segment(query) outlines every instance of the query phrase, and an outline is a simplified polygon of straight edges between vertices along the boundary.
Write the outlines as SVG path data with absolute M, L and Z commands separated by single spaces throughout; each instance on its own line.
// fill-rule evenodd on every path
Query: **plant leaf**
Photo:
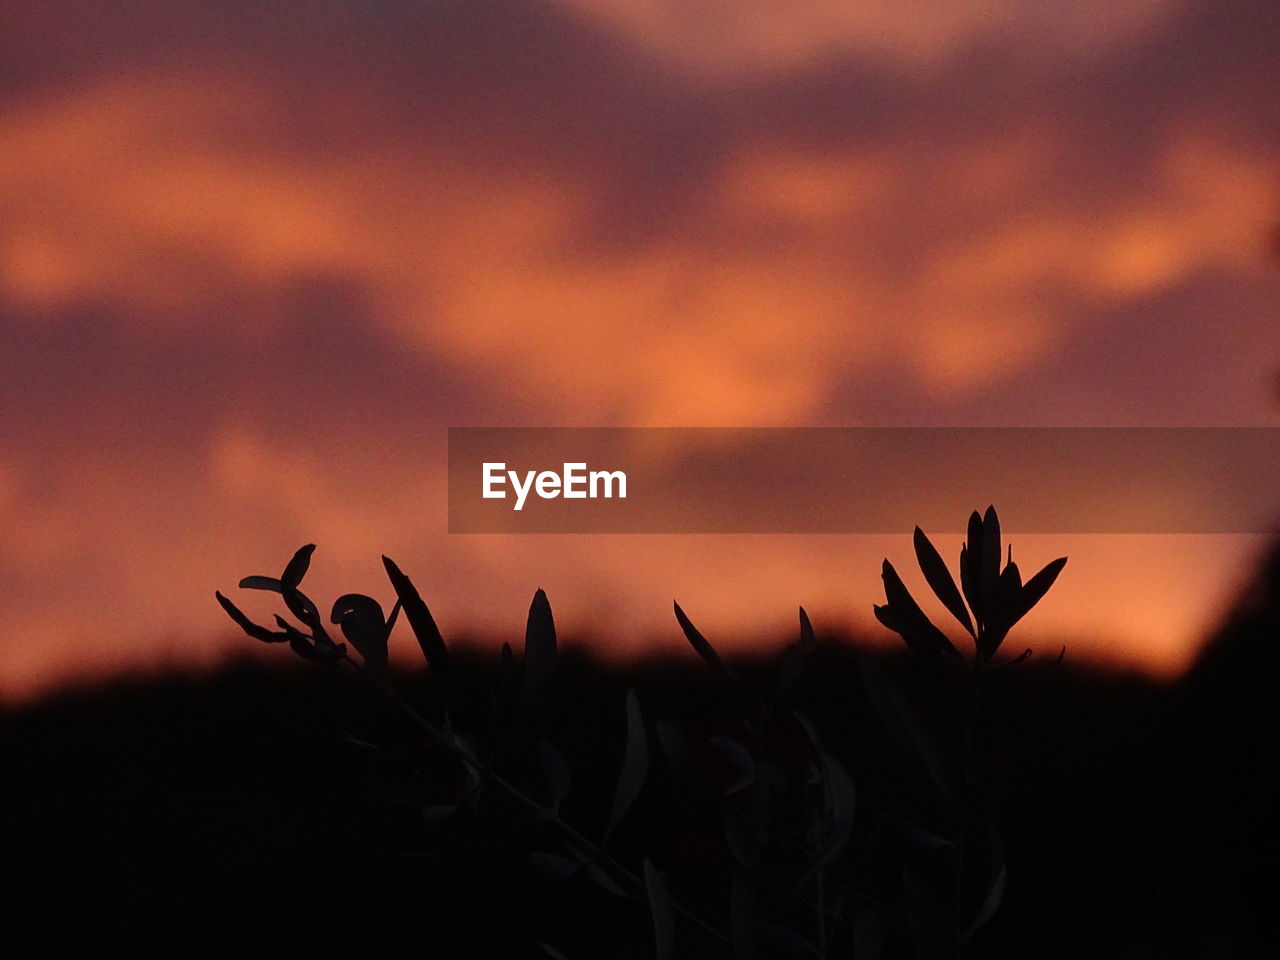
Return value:
M 976 637 L 976 632 L 960 592 L 953 577 L 939 553 L 920 527 L 916 525 L 914 533 L 914 545 L 918 562 L 927 582 L 937 597 L 949 611 L 971 635 Z
M 984 622 L 994 614 L 994 606 L 1002 556 L 1000 523 L 994 507 L 989 505 L 982 520 L 982 549 L 980 569 L 981 573 L 980 585 L 984 614 Z
M 670 896 L 665 880 L 647 857 L 643 863 L 643 872 L 647 897 L 649 904 L 654 934 L 656 960 L 671 960 L 674 950 L 674 915 Z
M 387 626 L 381 606 L 374 598 L 359 594 L 346 594 L 335 601 L 331 613 L 331 622 L 339 625 L 344 636 L 362 656 L 370 672 L 383 677 L 388 674 Z
M 446 645 L 427 606 L 411 581 L 390 558 L 382 556 L 384 567 L 427 662 L 434 680 L 439 684 L 442 691 L 447 689 L 449 670 L 449 659 Z
M 921 638 L 916 626 L 912 624 L 897 611 L 887 605 L 877 606 L 873 604 L 873 614 L 882 625 L 899 634 L 912 652 L 922 660 L 931 660 L 937 656 L 937 649 Z
M 586 862 L 584 866 L 586 875 L 601 889 L 615 897 L 627 897 L 627 892 L 609 876 L 607 872 L 596 863 Z
M 812 652 L 815 646 L 815 635 L 809 618 L 802 605 L 798 608 L 799 624 L 799 638 L 798 643 L 800 650 L 807 654 Z
M 526 624 L 524 655 L 524 676 L 521 691 L 521 711 L 527 715 L 535 711 L 545 700 L 555 675 L 557 651 L 556 632 L 551 608 L 544 591 L 538 588 L 531 603 Z
M 288 637 L 287 633 L 279 633 L 257 624 L 251 620 L 231 601 L 219 592 L 215 592 L 215 597 L 228 616 L 249 636 L 260 641 L 270 643 L 287 641 Z
M 1022 583 L 1018 566 L 1010 559 L 997 581 L 995 590 L 990 600 L 987 620 L 980 644 L 980 658 L 985 662 L 990 660 L 995 654 L 1007 635 L 1012 623 L 1012 613 L 1019 603 L 1022 592 Z
M 275 615 L 274 620 L 285 636 L 292 638 L 296 636 L 304 640 L 311 640 L 308 636 L 304 634 L 295 626 L 287 621 L 279 615 Z
M 1061 557 L 1048 564 L 1028 581 L 1023 587 L 1018 604 L 1011 612 L 1010 627 L 1017 622 L 1039 602 L 1053 585 L 1065 566 L 1068 558 Z
M 630 688 L 626 696 L 626 735 L 623 761 L 619 773 L 607 826 L 604 835 L 606 839 L 614 832 L 637 798 L 644 784 L 648 770 L 648 750 L 647 737 L 639 704 L 634 688 Z
M 933 623 L 921 609 L 903 583 L 892 564 L 886 558 L 882 565 L 882 576 L 887 602 L 886 607 L 873 607 L 873 611 L 880 622 L 901 635 L 906 643 L 916 654 L 924 659 L 930 659 L 944 653 L 959 660 L 960 654 L 944 633 Z
M 982 579 L 981 564 L 983 541 L 982 519 L 977 511 L 973 511 L 968 519 L 967 541 L 961 552 L 960 562 L 961 584 L 964 595 L 973 614 L 976 627 L 980 631 L 985 620 L 985 613 L 982 601 L 981 588 Z
M 313 636 L 317 642 L 331 643 L 317 607 L 312 600 L 297 588 L 309 567 L 315 548 L 315 544 L 308 544 L 297 551 L 287 565 L 279 580 L 281 594 L 289 611 L 311 630 Z
M 814 631 L 804 607 L 799 607 L 799 637 L 796 643 L 789 645 L 784 653 L 779 669 L 773 697 L 775 703 L 787 692 L 802 675 L 815 647 Z
M 312 556 L 316 548 L 316 544 L 308 544 L 297 550 L 287 565 L 280 578 L 280 582 L 283 589 L 297 589 L 309 568 Z
M 537 945 L 553 960 L 568 960 L 567 955 L 549 943 L 539 940 Z
M 688 641 L 704 660 L 729 681 L 736 684 L 737 680 L 735 675 L 722 660 L 714 648 L 690 621 L 678 604 L 673 602 L 675 615 Z
M 292 613 L 308 627 L 316 637 L 327 636 L 317 608 L 312 600 L 296 588 L 284 586 L 281 592 L 287 608 Z
M 244 577 L 237 585 L 243 589 L 251 589 L 269 591 L 277 593 L 282 593 L 281 581 L 277 578 L 258 575 Z

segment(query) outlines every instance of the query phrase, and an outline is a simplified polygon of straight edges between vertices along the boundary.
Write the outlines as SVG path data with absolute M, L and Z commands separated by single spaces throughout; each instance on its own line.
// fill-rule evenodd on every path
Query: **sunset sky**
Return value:
M 1280 7 L 1270 0 L 467 0 L 410 2 L 130 0 L 0 4 L 0 598 L 0 699 L 18 699 L 75 677 L 256 651 L 212 601 L 248 573 L 277 573 L 298 545 L 318 543 L 311 580 L 322 606 L 350 589 L 390 598 L 378 554 L 391 554 L 419 585 L 447 636 L 519 630 L 533 589 L 546 588 L 563 632 L 587 633 L 626 657 L 682 644 L 669 609 L 674 596 L 708 635 L 726 644 L 788 628 L 802 603 L 820 628 L 870 627 L 882 556 L 911 567 L 911 536 L 470 536 L 446 534 L 447 426 L 1280 425 L 1280 268 L 1273 245 L 1280 214 Z M 1094 658 L 1166 673 L 1181 669 L 1243 579 L 1261 536 L 1054 536 L 1014 538 L 1025 569 L 1066 553 L 1072 563 L 1024 630 Z M 959 536 L 938 543 L 953 561 Z

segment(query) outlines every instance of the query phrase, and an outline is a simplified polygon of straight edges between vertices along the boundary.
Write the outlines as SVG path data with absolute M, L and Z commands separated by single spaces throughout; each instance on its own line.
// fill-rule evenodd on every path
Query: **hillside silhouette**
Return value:
M 205 676 L 156 676 L 65 692 L 0 718 L 4 779 L 4 942 L 17 956 L 122 949 L 209 954 L 232 947 L 290 954 L 347 955 L 416 945 L 433 957 L 540 957 L 539 939 L 552 936 L 569 957 L 652 956 L 647 914 L 575 877 L 562 889 L 531 873 L 520 829 L 461 819 L 442 828 L 424 822 L 423 803 L 451 775 L 406 759 L 413 739 L 402 718 L 348 677 L 283 658 L 270 668 L 247 660 Z M 1019 679 L 999 696 L 999 710 L 1020 718 L 993 787 L 1007 834 L 1009 878 L 1003 907 L 965 953 L 978 957 L 1242 957 L 1270 955 L 1277 938 L 1267 917 L 1275 884 L 1278 785 L 1273 716 L 1280 600 L 1280 548 L 1186 678 L 1170 684 L 1037 658 L 1015 668 Z M 716 677 L 692 656 L 616 669 L 574 653 L 563 654 L 546 723 L 575 771 L 566 811 L 588 824 L 599 823 L 616 772 L 623 693 L 634 684 L 650 716 L 677 711 L 712 725 L 732 707 Z M 793 693 L 822 727 L 857 787 L 860 823 L 885 810 L 930 817 L 926 780 L 891 748 L 861 689 L 859 649 L 849 638 L 820 637 L 812 665 Z M 713 916 L 717 910 L 699 881 L 727 857 L 717 827 L 661 778 L 644 789 L 634 822 L 618 832 L 618 850 L 649 848 L 670 875 L 673 892 Z M 453 657 L 459 721 L 483 712 L 494 672 L 492 659 L 463 651 Z M 885 670 L 905 678 L 919 668 L 903 656 L 878 655 Z M 407 700 L 426 695 L 426 676 L 404 678 Z M 734 661 L 747 674 L 759 664 Z

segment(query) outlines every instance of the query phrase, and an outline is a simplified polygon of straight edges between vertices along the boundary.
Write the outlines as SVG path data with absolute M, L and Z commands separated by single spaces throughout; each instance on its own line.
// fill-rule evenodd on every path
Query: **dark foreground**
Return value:
M 0 757 L 3 761 L 3 942 L 10 956 L 99 952 L 107 947 L 184 954 L 240 950 L 315 955 L 406 953 L 428 957 L 538 957 L 545 938 L 574 958 L 653 956 L 647 908 L 603 891 L 581 874 L 561 885 L 531 871 L 526 852 L 542 843 L 538 826 L 519 827 L 507 816 L 479 822 L 463 812 L 440 828 L 425 824 L 421 809 L 455 788 L 456 772 L 447 759 L 424 760 L 403 721 L 352 679 L 282 654 L 275 669 L 244 664 L 207 678 L 160 678 L 60 696 L 38 707 L 0 717 Z M 987 791 L 1007 846 L 1008 882 L 1000 912 L 961 954 L 967 957 L 1249 957 L 1274 955 L 1277 850 L 1276 643 L 1273 602 L 1243 612 L 1185 681 L 1172 687 L 1031 660 L 992 704 L 996 727 L 1011 732 Z M 624 691 L 634 682 L 647 718 L 674 715 L 711 730 L 732 711 L 718 680 L 693 654 L 677 663 L 650 664 L 626 676 L 562 655 L 545 733 L 560 745 L 575 773 L 564 816 L 598 836 L 621 755 Z M 826 734 L 828 750 L 846 763 L 858 792 L 855 843 L 864 841 L 884 810 L 924 823 L 936 816 L 925 775 L 893 749 L 865 701 L 850 648 L 828 641 L 793 696 Z M 649 855 L 667 873 L 672 894 L 717 922 L 726 912 L 719 875 L 727 856 L 714 813 L 672 785 L 656 746 L 653 776 L 613 846 L 623 861 Z M 492 663 L 456 662 L 459 724 L 481 721 Z M 676 956 L 716 956 L 708 944 L 680 935 Z M 410 701 L 421 693 L 421 678 L 405 685 Z

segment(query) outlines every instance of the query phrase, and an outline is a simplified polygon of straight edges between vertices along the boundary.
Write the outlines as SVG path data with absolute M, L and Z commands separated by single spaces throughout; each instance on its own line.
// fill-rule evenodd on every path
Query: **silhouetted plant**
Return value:
M 1002 662 L 995 659 L 1010 630 L 1044 597 L 1067 563 L 1066 557 L 1052 561 L 1024 584 L 1010 545 L 1002 558 L 1000 522 L 993 506 L 983 516 L 973 511 L 959 557 L 960 587 L 935 547 L 919 526 L 914 530 L 914 547 L 920 569 L 936 597 L 973 639 L 973 656 L 967 659 L 921 609 L 887 558 L 881 568 L 887 603 L 873 608 L 878 621 L 901 636 L 911 653 L 927 665 L 943 668 L 940 675 L 960 688 L 959 706 L 950 713 L 951 727 L 963 732 L 949 752 L 910 701 L 871 660 L 864 663 L 863 676 L 867 696 L 893 739 L 926 770 L 945 808 L 943 836 L 915 824 L 902 824 L 913 846 L 927 856 L 904 860 L 902 886 L 906 917 L 919 957 L 954 957 L 997 912 L 1003 899 L 1007 873 L 1002 835 L 975 789 L 993 757 L 980 757 L 978 743 L 984 682 L 992 669 L 1019 664 L 1031 655 L 1030 649 Z M 925 864 L 942 855 L 947 862 L 946 883 L 940 885 Z
M 984 517 L 974 511 L 969 518 L 966 544 L 961 547 L 959 565 L 961 588 L 957 588 L 956 582 L 936 548 L 917 525 L 914 534 L 914 546 L 919 566 L 934 594 L 971 636 L 975 645 L 973 665 L 978 669 L 990 663 L 1012 627 L 1043 598 L 1067 562 L 1065 557 L 1054 560 L 1024 584 L 1010 545 L 1003 571 L 1000 524 L 994 507 L 988 507 Z M 956 647 L 920 608 L 888 559 L 884 560 L 882 573 L 887 603 L 873 608 L 878 621 L 900 635 L 916 656 L 927 659 L 944 656 L 964 659 Z
M 556 633 L 551 608 L 543 591 L 537 590 L 529 609 L 521 669 L 517 670 L 511 646 L 503 644 L 493 699 L 496 722 L 491 736 L 456 730 L 450 713 L 449 652 L 431 613 L 410 579 L 386 556 L 382 560 L 397 599 L 388 618 L 377 599 L 357 594 L 346 594 L 333 604 L 330 618 L 360 657 L 357 663 L 345 644 L 332 641 L 315 603 L 299 590 L 315 547 L 310 544 L 298 550 L 279 577 L 251 576 L 240 581 L 241 588 L 278 592 L 301 627 L 276 615 L 276 630 L 256 624 L 219 591 L 215 597 L 226 612 L 248 635 L 264 642 L 287 642 L 297 655 L 328 666 L 351 665 L 424 735 L 426 743 L 451 755 L 460 765 L 466 785 L 453 801 L 427 804 L 423 815 L 430 821 L 444 821 L 466 810 L 476 815 L 490 794 L 496 794 L 531 825 L 549 825 L 560 838 L 561 851 L 532 850 L 530 864 L 545 875 L 567 879 L 581 870 L 602 889 L 619 896 L 629 895 L 649 904 L 659 949 L 669 956 L 676 915 L 714 941 L 728 942 L 728 938 L 669 897 L 662 874 L 646 859 L 637 873 L 606 852 L 606 844 L 632 808 L 648 776 L 648 737 L 635 691 L 625 697 L 626 739 L 607 825 L 600 840 L 595 842 L 562 818 L 559 806 L 569 792 L 572 774 L 561 750 L 545 739 L 516 744 L 527 749 L 531 756 L 513 759 L 499 734 L 506 720 L 517 726 L 531 727 L 551 687 L 557 665 Z M 393 681 L 388 656 L 388 638 L 402 610 L 428 663 L 431 701 L 420 711 L 405 701 Z M 509 767 L 535 771 L 536 784 L 517 784 L 498 770 L 503 759 Z
M 628 690 L 621 707 L 625 731 L 607 815 L 598 840 L 564 818 L 562 805 L 572 788 L 574 775 L 561 749 L 542 734 L 541 715 L 553 688 L 557 664 L 556 629 L 547 596 L 538 589 L 529 608 L 521 658 L 504 643 L 489 696 L 490 722 L 476 730 L 460 730 L 452 718 L 449 650 L 420 592 L 391 559 L 382 560 L 396 598 L 388 617 L 377 599 L 359 594 L 344 594 L 332 606 L 328 622 L 339 627 L 346 644 L 330 637 L 317 605 L 300 590 L 315 546 L 299 549 L 279 577 L 247 576 L 239 586 L 278 593 L 298 624 L 276 615 L 276 630 L 256 624 L 220 592 L 215 595 L 226 612 L 251 638 L 287 644 L 300 657 L 334 668 L 354 669 L 421 733 L 424 748 L 450 756 L 460 776 L 422 804 L 424 820 L 436 824 L 461 816 L 499 816 L 523 826 L 529 866 L 541 876 L 562 882 L 580 874 L 609 895 L 631 899 L 648 914 L 656 958 L 665 960 L 679 948 L 696 956 L 732 956 L 738 960 L 775 955 L 825 958 L 852 953 L 860 960 L 889 956 L 893 941 L 908 942 L 921 960 L 955 955 L 999 909 L 1006 877 L 1001 837 L 971 790 L 982 770 L 974 751 L 983 676 L 1002 663 L 994 658 L 1010 629 L 1045 595 L 1066 562 L 1057 559 L 1024 585 L 1011 554 L 1001 570 L 1000 529 L 994 508 L 973 515 L 960 559 L 960 588 L 923 531 L 915 530 L 916 554 L 928 585 L 974 640 L 974 655 L 967 659 L 919 607 L 887 559 L 883 571 L 887 603 L 874 612 L 927 666 L 963 676 L 962 743 L 948 751 L 909 697 L 870 659 L 862 665 L 863 688 L 892 741 L 922 764 L 947 813 L 936 829 L 880 812 L 865 836 L 888 832 L 899 840 L 897 893 L 887 898 L 858 884 L 862 851 L 854 841 L 857 793 L 847 767 L 826 748 L 819 726 L 790 703 L 816 647 L 813 626 L 801 607 L 798 637 L 761 677 L 748 678 L 726 662 L 677 604 L 674 615 L 691 646 L 719 678 L 736 709 L 736 719 L 714 735 L 694 738 L 682 718 L 661 715 L 652 724 L 667 770 L 692 803 L 703 803 L 719 821 L 730 868 L 722 880 L 723 927 L 706 920 L 674 895 L 662 866 L 642 851 L 632 866 L 615 856 L 613 840 L 655 772 L 648 724 L 635 689 Z M 388 657 L 388 640 L 402 612 L 429 666 L 428 702 L 415 708 L 399 693 Z M 939 858 L 946 859 L 945 884 L 934 869 Z M 548 956 L 565 957 L 557 947 L 542 943 Z

